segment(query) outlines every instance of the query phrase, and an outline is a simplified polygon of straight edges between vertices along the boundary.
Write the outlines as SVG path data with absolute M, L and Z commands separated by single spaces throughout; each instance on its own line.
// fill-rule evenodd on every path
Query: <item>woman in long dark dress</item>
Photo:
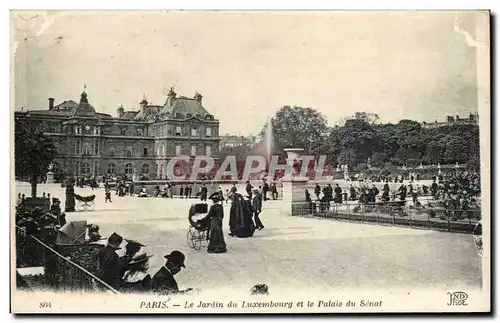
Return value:
M 219 202 L 221 202 L 221 198 L 217 191 L 209 197 L 214 203 L 210 208 L 209 212 L 207 216 L 210 220 L 209 239 L 209 243 L 207 248 L 207 252 L 212 253 L 226 253 L 226 244 L 224 240 L 223 232 L 222 227 L 222 221 L 224 216 L 224 212 L 223 207 Z
M 74 212 L 75 210 L 75 204 L 74 187 L 72 182 L 70 180 L 66 186 L 66 197 L 65 208 L 65 212 Z
M 250 201 L 246 200 L 242 195 L 238 193 L 234 193 L 232 196 L 232 203 L 230 213 L 230 235 L 235 236 L 240 238 L 244 238 L 253 236 L 255 229 L 255 224 L 252 217 L 253 217 Z

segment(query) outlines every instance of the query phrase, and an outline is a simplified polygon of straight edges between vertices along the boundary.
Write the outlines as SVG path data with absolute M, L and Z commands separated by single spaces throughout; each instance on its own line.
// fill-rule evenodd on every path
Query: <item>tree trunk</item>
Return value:
M 37 194 L 37 176 L 32 176 L 31 179 L 31 196 L 32 198 L 36 198 Z

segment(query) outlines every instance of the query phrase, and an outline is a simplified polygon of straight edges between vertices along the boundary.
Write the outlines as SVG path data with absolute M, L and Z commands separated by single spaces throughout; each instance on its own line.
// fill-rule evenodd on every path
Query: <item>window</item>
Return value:
M 95 142 L 95 155 L 98 155 L 99 153 L 99 142 L 97 139 Z
M 110 163 L 109 165 L 108 163 L 107 173 L 110 174 L 115 174 L 116 172 L 116 165 L 114 163 Z
M 181 145 L 176 145 L 176 155 L 180 155 L 181 153 Z
M 109 150 L 109 157 L 113 157 L 115 156 L 115 152 L 114 147 L 111 147 Z
M 131 163 L 127 163 L 125 166 L 125 174 L 128 175 L 133 174 L 133 165 Z
M 160 156 L 160 146 L 157 146 L 156 149 L 156 156 Z
M 195 137 L 198 136 L 197 128 L 195 127 L 194 126 L 191 130 L 191 136 Z
M 143 156 L 148 156 L 148 147 L 143 147 Z
M 121 128 L 120 131 L 121 131 L 121 135 L 124 135 L 122 136 L 126 135 L 126 130 L 127 132 L 126 128 Z
M 149 172 L 149 166 L 148 164 L 144 164 L 142 167 L 142 174 L 148 174 Z
M 159 167 L 159 177 L 161 178 L 163 175 L 163 166 L 164 168 L 163 164 L 160 164 Z
M 161 147 L 161 156 L 165 156 L 165 147 L 163 144 Z
M 177 126 L 176 129 L 176 136 L 181 136 L 181 132 L 182 132 L 181 126 Z
M 206 137 L 211 137 L 212 135 L 212 129 L 211 127 L 207 127 L 206 130 Z
M 196 146 L 192 145 L 194 146 L 191 146 L 191 156 L 197 155 L 196 154 Z
M 206 147 L 206 156 L 210 156 L 211 154 L 211 147 L 210 145 L 206 145 L 205 149 Z
M 90 155 L 90 150 L 91 152 L 89 144 L 85 144 L 84 147 L 84 149 L 83 154 L 86 155 Z
M 76 140 L 75 147 L 75 152 L 76 154 L 80 154 L 80 141 L 78 140 Z
M 126 156 L 128 157 L 132 157 L 132 147 L 127 147 L 127 151 Z
M 81 167 L 81 170 L 82 174 L 86 175 L 90 174 L 90 167 L 88 163 L 83 163 Z
M 138 136 L 143 136 L 143 130 L 140 128 L 138 128 L 137 131 Z

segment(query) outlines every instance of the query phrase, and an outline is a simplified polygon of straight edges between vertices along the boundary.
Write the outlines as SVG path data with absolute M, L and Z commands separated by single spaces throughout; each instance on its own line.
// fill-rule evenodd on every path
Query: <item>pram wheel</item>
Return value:
M 201 247 L 205 248 L 206 246 L 207 248 L 208 243 L 207 234 L 205 230 L 204 232 L 199 234 L 200 235 L 200 239 Z
M 201 248 L 201 242 L 200 235 L 199 231 L 194 231 L 193 234 L 193 239 L 194 249 L 196 250 L 200 250 Z

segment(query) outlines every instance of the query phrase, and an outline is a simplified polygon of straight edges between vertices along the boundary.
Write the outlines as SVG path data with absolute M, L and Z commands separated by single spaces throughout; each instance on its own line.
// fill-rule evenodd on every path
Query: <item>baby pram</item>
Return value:
M 198 204 L 194 204 L 190 207 L 189 212 L 188 219 L 190 225 L 187 234 L 187 242 L 189 247 L 196 250 L 200 250 L 202 247 L 206 247 L 208 243 L 208 235 L 210 220 L 207 216 L 208 214 L 208 205 L 203 203 Z

